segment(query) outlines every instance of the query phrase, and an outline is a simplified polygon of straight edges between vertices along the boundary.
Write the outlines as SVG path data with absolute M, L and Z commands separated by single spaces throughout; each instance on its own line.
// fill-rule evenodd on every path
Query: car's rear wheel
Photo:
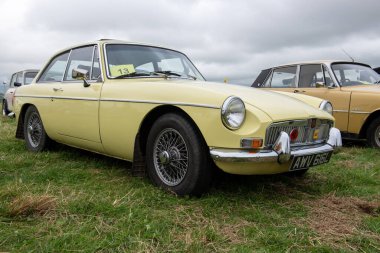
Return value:
M 24 123 L 24 136 L 26 143 L 27 148 L 31 151 L 36 152 L 42 151 L 48 147 L 50 140 L 46 133 L 40 116 L 38 110 L 33 106 L 29 106 L 25 114 Z
M 368 129 L 367 132 L 367 142 L 369 146 L 373 147 L 380 148 L 380 118 L 377 118 L 370 124 Z
M 173 113 L 169 113 L 162 116 L 155 122 L 148 136 L 146 149 L 147 165 L 147 172 L 154 184 L 178 195 L 200 195 L 208 189 L 211 179 L 211 170 L 209 154 L 207 152 L 207 147 L 197 130 L 183 117 Z
M 5 116 L 6 116 L 10 113 L 8 109 L 6 100 L 4 99 L 2 102 L 2 115 Z

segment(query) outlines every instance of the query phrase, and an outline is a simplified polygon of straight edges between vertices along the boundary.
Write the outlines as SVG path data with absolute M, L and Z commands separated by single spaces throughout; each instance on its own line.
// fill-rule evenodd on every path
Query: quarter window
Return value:
M 324 83 L 323 73 L 322 70 L 321 65 L 317 64 L 312 64 L 308 65 L 305 65 L 301 66 L 300 72 L 299 83 L 298 87 L 311 88 L 316 87 L 317 82 L 318 83 Z
M 271 87 L 276 88 L 282 88 L 295 87 L 295 83 L 297 68 L 296 66 L 291 66 L 293 67 L 288 67 L 276 69 L 273 72 L 271 83 Z
M 323 68 L 325 80 L 326 87 L 327 86 L 329 87 L 334 86 L 334 82 L 330 74 L 329 73 L 327 68 L 323 65 Z
M 48 66 L 44 71 L 39 79 L 39 82 L 58 82 L 62 81 L 63 76 L 66 68 L 67 59 L 69 54 L 69 51 L 65 53 L 60 55 L 56 57 L 52 60 Z
M 14 83 L 16 80 L 17 74 L 13 74 L 10 82 L 10 87 L 14 87 Z
M 94 57 L 93 61 L 91 79 L 96 80 L 101 76 L 100 66 L 99 62 L 99 58 L 97 46 L 95 46 L 94 51 Z
M 85 47 L 74 49 L 72 50 L 68 64 L 68 69 L 66 72 L 64 80 L 69 81 L 76 80 L 72 78 L 72 72 L 74 68 L 81 69 L 88 71 L 87 78 L 89 79 L 92 64 L 93 52 L 94 47 L 92 46 L 90 47 Z

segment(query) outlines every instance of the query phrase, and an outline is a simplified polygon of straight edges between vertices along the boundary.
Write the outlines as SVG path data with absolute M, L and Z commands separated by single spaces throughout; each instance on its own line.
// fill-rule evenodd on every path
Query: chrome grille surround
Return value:
M 291 147 L 295 147 L 300 146 L 318 144 L 323 143 L 327 141 L 329 137 L 329 133 L 330 129 L 333 125 L 333 121 L 325 119 L 314 119 L 284 121 L 282 122 L 273 123 L 267 128 L 266 132 L 265 143 L 265 147 L 271 148 L 282 131 L 290 135 L 290 133 L 293 129 L 297 128 L 299 133 L 297 139 L 291 143 Z M 314 136 L 315 130 L 318 130 L 318 137 L 315 141 L 313 137 Z

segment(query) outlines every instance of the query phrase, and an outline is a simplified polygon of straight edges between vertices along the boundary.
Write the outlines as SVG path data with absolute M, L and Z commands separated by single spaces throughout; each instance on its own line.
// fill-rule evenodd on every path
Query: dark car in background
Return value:
M 13 111 L 13 105 L 14 95 L 17 88 L 23 85 L 27 85 L 31 83 L 37 74 L 39 70 L 33 69 L 27 69 L 29 70 L 24 70 L 17 72 L 13 74 L 10 80 L 9 87 L 4 94 L 4 96 L 1 96 L 2 102 L 2 114 L 5 116 L 10 115 Z

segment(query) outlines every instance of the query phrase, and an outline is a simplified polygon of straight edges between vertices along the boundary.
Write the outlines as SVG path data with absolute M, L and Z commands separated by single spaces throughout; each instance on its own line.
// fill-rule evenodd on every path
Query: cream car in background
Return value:
M 284 65 L 264 70 L 260 74 L 252 86 L 267 89 L 286 92 L 299 93 L 317 97 L 328 100 L 332 103 L 333 110 L 333 114 L 336 120 L 336 126 L 342 133 L 343 137 L 357 139 L 366 139 L 369 145 L 380 148 L 380 76 L 368 65 L 362 63 L 341 61 L 311 61 Z
M 302 173 L 310 167 L 328 162 L 334 147 L 341 144 L 339 129 L 335 129 L 333 116 L 323 110 L 327 101 L 307 96 L 287 95 L 245 87 L 206 82 L 201 74 L 186 56 L 178 51 L 148 45 L 109 40 L 102 40 L 77 46 L 62 51 L 55 55 L 39 73 L 35 82 L 17 89 L 15 108 L 18 124 L 16 136 L 25 139 L 27 147 L 32 151 L 40 151 L 46 148 L 50 139 L 65 144 L 133 162 L 132 171 L 137 172 L 146 172 L 155 184 L 179 195 L 189 194 L 198 195 L 206 191 L 212 178 L 212 161 L 223 171 L 235 174 L 245 174 Z
M 38 70 L 34 69 L 27 69 L 29 70 L 25 70 L 14 73 L 11 78 L 9 85 L 9 87 L 6 91 L 3 98 L 2 103 L 2 112 L 3 116 L 9 115 L 13 114 L 13 108 L 14 94 L 17 88 L 23 85 L 27 85 L 31 83 L 38 72 Z

